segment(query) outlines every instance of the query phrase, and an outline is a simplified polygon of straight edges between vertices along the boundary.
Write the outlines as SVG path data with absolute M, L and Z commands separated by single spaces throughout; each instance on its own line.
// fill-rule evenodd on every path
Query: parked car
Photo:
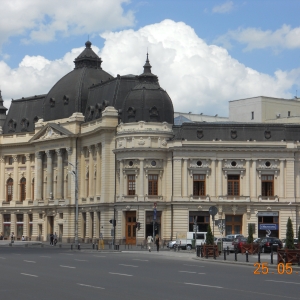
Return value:
M 282 247 L 285 248 L 286 244 L 286 239 L 282 239 Z M 298 238 L 296 238 L 295 237 L 294 242 L 295 245 L 298 244 Z
M 259 243 L 261 240 L 261 238 L 255 238 L 253 241 L 253 243 Z
M 230 240 L 233 241 L 237 238 L 240 237 L 245 237 L 241 234 L 229 234 L 231 235 L 227 235 L 224 237 Z
M 167 247 L 170 249 L 174 248 L 174 246 L 176 243 L 176 241 L 170 241 L 167 243 Z
M 271 248 L 273 245 L 273 251 L 277 251 L 278 247 L 280 250 L 283 246 L 283 244 L 278 238 L 272 237 L 265 237 L 264 239 L 263 237 L 259 243 L 261 250 L 262 253 L 269 252 L 271 252 Z
M 224 237 L 225 238 L 215 238 L 215 244 L 216 244 L 220 241 L 222 242 L 223 250 L 225 249 L 226 251 L 228 246 L 229 251 L 234 251 L 234 246 L 232 244 L 232 240 Z
M 247 243 L 247 238 L 243 237 L 239 237 L 235 239 L 232 243 L 232 244 L 235 250 L 237 247 L 239 253 L 240 251 L 241 253 L 241 249 L 242 245 Z

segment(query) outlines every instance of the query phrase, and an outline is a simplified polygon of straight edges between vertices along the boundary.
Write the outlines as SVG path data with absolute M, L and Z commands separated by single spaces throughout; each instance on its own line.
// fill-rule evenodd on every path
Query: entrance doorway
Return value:
M 226 235 L 233 234 L 242 234 L 242 215 L 226 215 L 225 218 L 225 222 L 226 228 L 225 226 L 226 231 Z
M 52 216 L 48 216 L 48 222 L 47 226 L 48 224 L 47 229 L 48 227 L 47 237 L 48 239 L 46 240 L 50 240 L 50 235 L 51 233 L 54 234 L 53 230 L 54 228 L 54 217 Z
M 130 212 L 126 212 L 126 228 L 126 244 L 136 245 L 136 212 L 134 211 L 128 211 Z

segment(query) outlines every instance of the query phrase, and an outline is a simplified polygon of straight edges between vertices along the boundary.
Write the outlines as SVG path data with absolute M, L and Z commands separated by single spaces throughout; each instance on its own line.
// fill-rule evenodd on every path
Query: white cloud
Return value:
M 20 35 L 24 36 L 23 42 L 27 43 L 32 41 L 47 42 L 55 39 L 59 35 L 65 36 L 83 34 L 92 34 L 97 32 L 130 26 L 134 25 L 134 16 L 132 10 L 124 11 L 123 7 L 130 0 L 88 0 L 90 1 L 80 0 L 73 1 L 67 0 L 53 0 L 49 1 L 33 0 L 8 0 L 1 1 L 0 20 L 0 46 L 12 36 L 16 36 Z
M 242 44 L 246 44 L 245 51 L 249 51 L 255 49 L 271 48 L 278 49 L 289 49 L 300 48 L 300 27 L 292 28 L 288 25 L 284 24 L 282 27 L 274 31 L 268 30 L 263 31 L 263 30 L 256 28 L 240 28 L 236 30 L 230 31 L 216 39 L 215 42 L 219 43 L 227 48 L 231 48 L 231 41 L 236 41 Z
M 212 12 L 215 13 L 221 13 L 221 14 L 230 12 L 233 8 L 233 2 L 231 1 L 227 1 L 229 2 L 226 2 L 220 5 L 216 6 L 213 7 Z
M 292 86 L 298 84 L 300 77 L 300 69 L 285 71 L 279 70 L 272 76 L 258 72 L 243 65 L 229 55 L 226 49 L 218 46 L 206 44 L 202 39 L 198 37 L 192 28 L 184 23 L 167 20 L 163 22 L 146 26 L 136 31 L 132 30 L 125 30 L 117 32 L 108 32 L 101 35 L 105 40 L 104 48 L 100 51 L 95 45 L 91 48 L 103 58 L 102 68 L 113 75 L 141 74 L 146 57 L 147 47 L 153 73 L 159 76 L 160 84 L 168 93 L 173 101 L 174 107 L 176 111 L 200 113 L 217 114 L 225 117 L 228 113 L 228 101 L 238 99 L 263 95 L 268 96 L 292 98 L 289 90 Z M 17 69 L 11 69 L 4 61 L 0 62 L 0 79 L 3 99 L 18 98 L 48 92 L 57 81 L 74 67 L 73 61 L 84 48 L 74 49 L 59 60 L 50 61 L 42 57 L 25 57 Z

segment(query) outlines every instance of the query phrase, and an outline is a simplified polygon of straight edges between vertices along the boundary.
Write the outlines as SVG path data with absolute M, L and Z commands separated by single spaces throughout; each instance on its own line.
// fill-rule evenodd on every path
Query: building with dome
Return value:
M 7 239 L 12 231 L 19 240 L 23 235 L 32 240 L 48 240 L 50 234 L 56 232 L 62 242 L 73 242 L 77 231 L 80 242 L 92 242 L 102 236 L 106 243 L 115 238 L 117 243 L 142 244 L 148 235 L 158 234 L 163 242 L 174 239 L 179 232 L 193 231 L 196 227 L 198 231 L 205 231 L 212 221 L 208 211 L 211 206 L 217 206 L 216 225 L 223 219 L 226 234 L 241 233 L 247 236 L 250 223 L 254 228 L 254 236 L 272 235 L 284 239 L 288 217 L 292 218 L 295 233 L 300 223 L 299 205 L 300 201 L 300 125 L 296 122 L 261 122 L 214 119 L 210 121 L 187 121 L 185 117 L 174 123 L 174 110 L 171 98 L 165 90 L 161 88 L 157 76 L 152 73 L 148 53 L 142 74 L 113 77 L 101 68 L 102 61 L 93 51 L 89 40 L 84 51 L 74 60 L 75 68 L 56 83 L 47 94 L 32 96 L 12 101 L 8 113 L 0 93 L 0 230 Z M 233 118 L 238 114 L 237 107 L 233 102 Z M 221 235 L 216 227 L 216 235 Z

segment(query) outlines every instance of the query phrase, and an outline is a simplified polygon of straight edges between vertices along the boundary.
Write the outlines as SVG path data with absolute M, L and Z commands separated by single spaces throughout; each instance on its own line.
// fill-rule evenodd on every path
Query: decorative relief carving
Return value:
M 43 140 L 56 138 L 61 136 L 61 133 L 55 130 L 51 127 L 49 126 L 46 130 L 44 134 L 45 135 L 43 135 L 37 140 Z
M 18 161 L 18 156 L 16 155 L 11 156 L 13 157 L 13 161 L 16 162 Z
M 66 150 L 68 154 L 69 157 L 72 153 L 72 148 L 71 147 L 67 147 Z
M 237 210 L 238 210 L 238 206 L 236 205 L 232 205 L 231 209 L 232 209 L 234 215 L 235 215 Z
M 47 158 L 52 158 L 52 151 L 50 150 L 46 150 L 45 152 L 47 156 Z
M 244 165 L 243 160 L 233 160 L 229 162 L 225 162 L 224 164 L 224 168 L 233 169 L 239 169 L 244 167 Z
M 58 156 L 62 156 L 62 149 L 55 149 L 55 151 L 57 155 Z
M 161 143 L 162 146 L 166 146 L 167 145 L 167 141 L 164 139 Z
M 278 169 L 279 167 L 277 161 L 278 160 L 263 160 L 265 161 L 260 160 L 258 164 L 258 169 Z
M 139 145 L 144 145 L 145 143 L 145 141 L 141 136 L 138 142 Z

